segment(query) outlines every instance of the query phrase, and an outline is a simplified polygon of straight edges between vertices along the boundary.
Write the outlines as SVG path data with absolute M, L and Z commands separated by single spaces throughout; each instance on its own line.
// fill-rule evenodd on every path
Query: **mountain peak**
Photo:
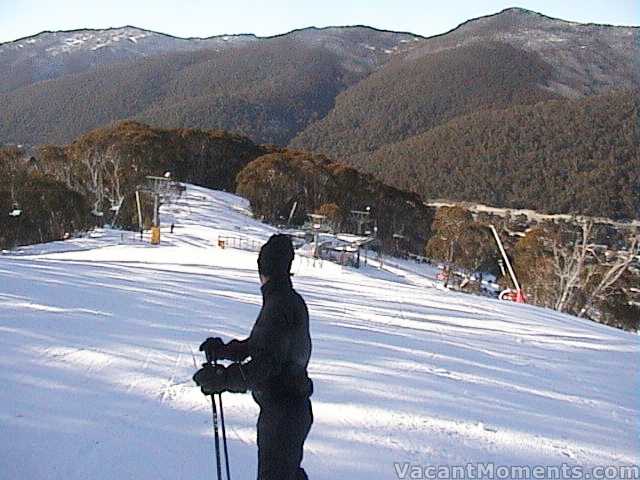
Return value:
M 509 7 L 496 13 L 472 19 L 464 23 L 472 23 L 477 20 L 492 19 L 514 18 L 519 20 L 517 21 L 539 21 L 580 25 L 583 23 L 558 18 L 552 17 L 536 11 L 520 7 Z
M 498 13 L 514 13 L 526 15 L 542 15 L 538 12 L 537 12 L 527 9 L 520 7 L 511 7 L 504 9 Z

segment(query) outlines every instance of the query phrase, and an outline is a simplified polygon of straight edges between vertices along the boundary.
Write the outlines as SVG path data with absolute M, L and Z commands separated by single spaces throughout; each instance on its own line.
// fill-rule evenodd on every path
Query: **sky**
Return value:
M 384 29 L 410 32 L 428 36 L 445 32 L 471 18 L 494 13 L 515 6 L 536 11 L 549 16 L 568 20 L 619 25 L 640 25 L 640 2 L 635 0 L 486 0 L 433 1 L 429 0 L 233 0 L 59 0 L 55 2 L 48 0 L 0 0 L 0 43 L 32 35 L 44 30 L 64 30 L 86 28 L 103 28 L 130 25 L 183 37 L 205 37 L 223 34 L 252 33 L 262 36 L 284 33 L 297 28 L 312 26 L 347 25 L 362 24 Z

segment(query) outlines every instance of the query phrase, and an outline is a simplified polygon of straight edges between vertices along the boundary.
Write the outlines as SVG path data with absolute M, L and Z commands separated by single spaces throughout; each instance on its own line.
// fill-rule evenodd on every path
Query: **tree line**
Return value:
M 392 246 L 394 234 L 404 235 L 410 243 L 412 250 L 419 251 L 430 234 L 434 211 L 425 205 L 418 195 L 402 191 L 384 184 L 370 175 L 363 174 L 352 168 L 330 160 L 326 157 L 297 150 L 283 149 L 258 158 L 246 166 L 237 176 L 237 193 L 250 200 L 254 213 L 272 223 L 281 223 L 288 220 L 293 209 L 292 223 L 299 225 L 305 222 L 307 214 L 315 212 L 326 215 L 334 224 L 344 223 L 352 210 L 363 210 L 369 207 L 370 217 L 376 220 L 378 238 L 388 249 Z
M 311 213 L 326 204 L 334 203 L 343 216 L 351 210 L 370 207 L 379 224 L 381 239 L 389 243 L 394 233 L 401 233 L 412 239 L 414 250 L 420 250 L 429 234 L 433 210 L 423 205 L 419 195 L 400 191 L 352 168 L 309 153 L 255 144 L 245 137 L 218 130 L 178 129 L 159 129 L 129 120 L 89 132 L 67 145 L 44 145 L 31 150 L 3 149 L 4 154 L 15 159 L 13 163 L 2 161 L 0 166 L 5 173 L 12 164 L 22 173 L 21 177 L 4 175 L 8 192 L 14 192 L 2 201 L 7 210 L 16 201 L 24 211 L 24 219 L 29 218 L 36 208 L 23 178 L 42 178 L 56 184 L 50 190 L 79 199 L 73 211 L 85 220 L 76 222 L 78 229 L 108 223 L 127 228 L 137 228 L 138 223 L 134 197 L 137 186 L 142 184 L 147 175 L 162 175 L 168 171 L 174 179 L 219 190 L 236 191 L 250 199 L 256 214 L 275 224 L 289 214 L 294 202 L 298 204 L 293 221 L 299 224 Z M 68 221 L 57 229 L 42 225 L 34 230 L 44 232 L 35 240 L 25 233 L 32 229 L 13 229 L 12 237 L 6 236 L 2 248 L 59 238 L 74 229 Z
M 227 191 L 235 191 L 235 176 L 250 161 L 270 151 L 270 147 L 259 146 L 244 137 L 217 130 L 177 129 L 157 129 L 137 122 L 127 121 L 89 132 L 67 145 L 43 145 L 32 149 L 24 150 L 14 147 L 0 148 L 0 204 L 5 211 L 0 212 L 1 224 L 0 249 L 59 239 L 71 233 L 107 223 L 127 228 L 137 228 L 138 222 L 134 199 L 137 186 L 143 184 L 147 175 L 162 175 L 168 171 L 175 179 Z M 145 197 L 145 217 L 150 219 L 151 201 Z M 15 203 L 23 213 L 18 216 L 9 216 Z

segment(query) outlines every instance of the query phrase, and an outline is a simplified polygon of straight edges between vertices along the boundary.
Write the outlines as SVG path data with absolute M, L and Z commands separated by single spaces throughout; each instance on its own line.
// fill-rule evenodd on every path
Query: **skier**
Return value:
M 310 397 L 313 391 L 313 384 L 306 371 L 311 352 L 308 311 L 304 299 L 292 288 L 290 268 L 295 254 L 289 236 L 277 234 L 272 236 L 260 250 L 258 264 L 263 300 L 263 305 L 249 337 L 244 340 L 231 340 L 227 345 L 219 338 L 209 338 L 200 346 L 200 350 L 207 350 L 213 358 L 230 360 L 235 362 L 228 366 L 206 364 L 193 377 L 205 396 L 226 391 L 243 393 L 250 389 L 260 409 L 257 425 L 258 467 L 258 480 L 303 480 L 309 478 L 300 466 L 303 456 L 303 446 L 313 421 Z

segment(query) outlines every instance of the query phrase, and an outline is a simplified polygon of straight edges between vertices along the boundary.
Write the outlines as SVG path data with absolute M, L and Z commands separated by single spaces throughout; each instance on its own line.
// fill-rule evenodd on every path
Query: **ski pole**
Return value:
M 218 394 L 220 413 L 220 419 L 221 423 L 223 444 L 225 461 L 225 465 L 227 480 L 231 480 L 230 477 L 230 470 L 228 452 L 227 440 L 226 433 L 226 428 L 222 400 L 222 393 Z M 217 368 L 217 356 L 213 355 L 215 356 L 214 364 Z
M 216 457 L 217 477 L 218 480 L 222 480 L 221 464 L 220 451 L 219 439 L 218 418 L 216 405 L 215 400 L 215 395 L 211 395 L 212 409 L 213 422 L 214 430 L 214 441 Z M 205 348 L 207 363 L 211 363 L 209 351 Z

